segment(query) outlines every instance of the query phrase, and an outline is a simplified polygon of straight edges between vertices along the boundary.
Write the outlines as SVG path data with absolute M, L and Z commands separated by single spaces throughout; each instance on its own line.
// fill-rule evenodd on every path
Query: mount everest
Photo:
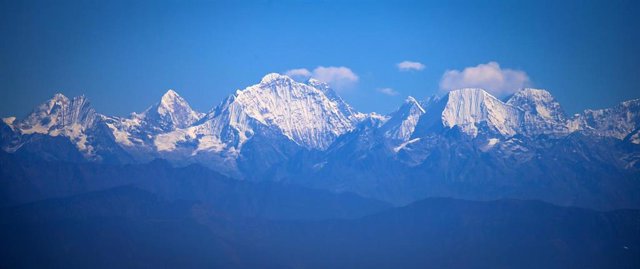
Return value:
M 84 96 L 70 98 L 57 94 L 24 118 L 5 118 L 0 124 L 1 144 L 4 151 L 15 154 L 68 162 L 143 163 L 163 158 L 178 166 L 198 164 L 239 179 L 257 181 L 274 181 L 342 192 L 350 192 L 397 204 L 402 204 L 433 196 L 447 196 L 480 200 L 502 198 L 539 199 L 559 204 L 604 208 L 640 207 L 640 143 L 638 137 L 640 125 L 640 99 L 627 101 L 611 108 L 587 111 L 568 117 L 550 93 L 539 89 L 523 89 L 503 101 L 480 89 L 458 89 L 441 96 L 420 100 L 410 97 L 394 112 L 386 115 L 360 113 L 347 104 L 325 83 L 312 79 L 304 83 L 296 82 L 285 75 L 267 74 L 259 83 L 237 91 L 207 113 L 195 112 L 185 100 L 171 89 L 159 101 L 141 113 L 133 113 L 128 117 L 116 117 L 98 114 Z

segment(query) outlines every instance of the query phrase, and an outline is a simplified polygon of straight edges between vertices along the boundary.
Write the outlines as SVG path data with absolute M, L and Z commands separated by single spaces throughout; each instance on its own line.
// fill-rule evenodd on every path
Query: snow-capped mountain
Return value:
M 517 108 L 508 105 L 481 89 L 462 89 L 452 91 L 445 97 L 446 103 L 442 115 L 442 123 L 447 127 L 451 128 L 455 126 L 460 127 L 464 132 L 473 136 L 477 135 L 481 123 L 486 123 L 488 127 L 502 135 L 509 136 L 513 135 L 517 132 L 518 126 L 521 121 L 520 114 Z
M 415 129 L 419 119 L 425 112 L 425 111 L 421 104 L 413 97 L 409 96 L 404 102 L 404 104 L 394 112 L 389 115 L 389 119 L 381 128 L 381 130 L 384 134 L 385 138 L 397 141 L 406 141 L 410 139 Z
M 564 135 L 570 132 L 566 116 L 561 106 L 547 90 L 526 88 L 519 91 L 509 98 L 506 104 L 519 108 L 524 112 L 521 128 L 524 133 L 532 135 L 546 134 L 549 135 Z
M 109 117 L 104 117 L 105 124 L 110 128 L 117 143 L 129 148 L 151 148 L 148 150 L 153 150 L 153 140 L 156 135 L 173 131 L 180 128 L 185 128 L 190 126 L 202 118 L 204 114 L 193 110 L 187 102 L 173 90 L 168 90 L 161 98 L 161 100 L 141 113 L 132 113 L 129 118 Z
M 487 131 L 504 136 L 513 136 L 519 131 L 519 127 L 522 120 L 522 111 L 515 107 L 505 103 L 491 95 L 482 89 L 470 88 L 450 91 L 443 97 L 432 102 L 429 113 L 422 118 L 419 124 L 421 129 L 421 134 L 424 134 L 424 129 L 445 128 L 458 128 L 464 133 L 473 137 L 477 136 L 481 129 L 487 129 Z
M 146 124 L 148 124 L 151 129 L 156 129 L 160 132 L 165 132 L 180 128 L 185 128 L 190 126 L 194 123 L 202 118 L 205 114 L 193 110 L 187 102 L 173 90 L 169 89 L 161 98 L 161 101 L 135 117 L 144 120 Z
M 625 101 L 612 108 L 593 110 L 586 110 L 573 119 L 572 120 L 572 126 L 576 129 L 591 134 L 600 136 L 613 137 L 619 139 L 623 139 L 640 126 L 640 99 L 635 99 L 633 100 Z
M 167 91 L 156 104 L 144 111 L 125 118 L 97 114 L 84 96 L 69 99 L 59 94 L 38 107 L 25 119 L 5 118 L 0 124 L 2 149 L 9 152 L 30 154 L 69 161 L 147 162 L 157 158 L 167 159 L 177 166 L 197 163 L 237 178 L 282 181 L 341 192 L 346 191 L 395 203 L 405 203 L 428 196 L 438 195 L 485 199 L 509 196 L 503 193 L 517 193 L 514 197 L 544 199 L 565 204 L 590 204 L 589 199 L 602 196 L 618 206 L 636 202 L 633 197 L 615 198 L 615 193 L 626 193 L 640 175 L 640 149 L 639 145 L 640 99 L 624 102 L 613 108 L 586 111 L 573 117 L 567 117 L 559 104 L 548 91 L 537 89 L 522 89 L 504 101 L 481 89 L 460 89 L 421 101 L 410 96 L 390 115 L 366 114 L 358 112 L 343 100 L 326 84 L 314 79 L 301 83 L 283 75 L 273 73 L 265 76 L 256 84 L 237 91 L 207 113 L 197 112 L 173 90 Z M 570 197 L 559 193 L 555 185 L 574 189 L 582 195 L 574 200 L 555 200 Z M 467 193 L 470 185 L 485 190 L 483 198 Z M 608 185 L 602 194 L 593 184 Z
M 57 135 L 57 133 L 70 129 L 84 130 L 88 128 L 94 123 L 96 116 L 94 109 L 90 107 L 90 104 L 84 96 L 81 96 L 70 99 L 59 93 L 51 99 L 37 107 L 35 110 L 24 119 L 15 124 L 19 129 L 21 133 L 26 134 L 36 133 Z
M 419 121 L 420 135 L 442 128 L 448 129 L 457 128 L 471 137 L 475 137 L 481 134 L 490 136 L 511 137 L 515 135 L 535 136 L 540 135 L 565 136 L 574 131 L 580 130 L 580 128 L 572 127 L 574 124 L 566 117 L 562 108 L 552 95 L 547 90 L 526 88 L 518 91 L 505 102 L 498 99 L 482 89 L 467 88 L 451 91 L 441 98 L 432 98 L 428 103 L 429 113 Z
M 237 91 L 204 116 L 197 115 L 191 124 L 163 132 L 147 135 L 147 140 L 141 139 L 136 143 L 150 145 L 144 148 L 152 149 L 155 156 L 172 160 L 181 164 L 197 162 L 230 175 L 245 177 L 238 166 L 252 164 L 266 169 L 274 162 L 281 162 L 287 159 L 292 152 L 303 150 L 325 150 L 338 136 L 355 129 L 357 124 L 368 116 L 357 112 L 345 102 L 326 84 L 313 79 L 305 83 L 297 82 L 286 76 L 273 73 L 265 76 L 259 83 Z M 122 122 L 121 125 L 144 118 L 135 116 Z M 125 131 L 121 137 L 130 137 L 131 131 Z M 125 128 L 114 128 L 116 134 Z M 124 144 L 129 142 L 121 138 Z
M 35 109 L 24 119 L 16 120 L 15 118 L 5 119 L 4 122 L 12 127 L 13 130 L 19 135 L 25 135 L 40 134 L 55 137 L 67 137 L 85 156 L 90 156 L 94 154 L 94 150 L 88 140 L 88 130 L 94 127 L 96 122 L 100 117 L 90 105 L 89 101 L 83 96 L 75 97 L 70 99 L 59 93 L 53 96 L 50 100 L 40 105 Z M 13 151 L 16 147 L 20 147 L 24 141 L 15 141 L 7 150 Z
M 179 144 L 189 141 L 194 141 L 197 145 L 192 154 L 204 151 L 221 152 L 225 151 L 238 154 L 245 142 L 257 134 L 280 136 L 286 137 L 298 145 L 307 149 L 321 150 L 327 148 L 338 136 L 354 129 L 358 121 L 363 118 L 362 114 L 356 112 L 333 92 L 326 84 L 313 80 L 306 84 L 297 82 L 288 77 L 275 73 L 267 75 L 257 84 L 238 91 L 205 116 L 206 120 L 196 125 L 160 135 L 155 142 L 159 151 L 171 151 L 180 150 Z
M 286 76 L 273 73 L 265 76 L 260 83 L 237 92 L 234 96 L 234 101 L 222 109 L 224 112 L 250 118 L 262 124 L 276 129 L 296 143 L 310 149 L 326 149 L 336 137 L 353 129 L 358 120 L 362 118 L 361 114 L 356 112 L 340 98 L 325 84 L 312 80 L 307 84 L 297 82 Z M 251 128 L 250 126 L 240 126 L 235 122 L 231 124 L 238 126 L 240 130 Z

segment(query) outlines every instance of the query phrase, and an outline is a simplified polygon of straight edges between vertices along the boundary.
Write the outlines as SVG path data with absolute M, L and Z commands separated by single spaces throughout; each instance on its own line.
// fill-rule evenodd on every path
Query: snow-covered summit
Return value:
M 111 117 L 104 117 L 103 120 L 110 130 L 117 143 L 124 147 L 139 151 L 153 151 L 153 141 L 157 135 L 188 127 L 192 125 L 202 118 L 204 114 L 193 110 L 185 99 L 180 96 L 176 91 L 170 89 L 159 99 L 161 100 L 141 113 L 132 113 L 129 118 Z
M 259 84 L 264 84 L 266 85 L 274 83 L 290 83 L 294 81 L 293 79 L 285 75 L 284 75 L 277 73 L 269 73 L 262 78 Z
M 329 84 L 313 78 L 311 78 L 305 83 L 308 85 L 322 91 L 331 101 L 335 102 L 342 113 L 346 115 L 351 115 L 355 119 L 363 119 L 367 116 L 365 114 L 358 112 L 342 99 L 336 92 Z
M 320 83 L 308 84 L 297 82 L 287 76 L 274 73 L 263 76 L 259 83 L 237 91 L 209 113 L 206 118 L 196 125 L 159 135 L 153 142 L 158 150 L 175 152 L 182 150 L 180 145 L 188 144 L 196 145 L 189 151 L 191 155 L 207 152 L 213 152 L 235 159 L 240 153 L 245 143 L 257 135 L 275 141 L 285 138 L 304 148 L 321 150 L 326 148 L 339 136 L 354 129 L 363 114 L 355 111 L 336 95 L 331 97 L 326 93 L 334 93 L 331 89 Z
M 557 102 L 550 92 L 540 89 L 525 88 L 520 90 L 508 99 L 507 104 L 517 107 L 524 111 L 524 121 L 522 125 L 523 132 L 534 135 L 538 134 L 559 135 L 564 135 L 570 132 L 566 116 L 559 102 Z
M 75 144 L 80 151 L 87 155 L 91 155 L 93 150 L 88 141 L 87 131 L 94 126 L 100 116 L 91 106 L 89 100 L 84 96 L 80 96 L 70 99 L 62 94 L 57 92 L 52 98 L 40 105 L 35 109 L 25 118 L 11 121 L 11 128 L 22 135 L 40 134 L 44 134 L 52 136 L 59 136 L 68 137 L 71 142 Z
M 589 109 L 580 114 L 572 120 L 572 125 L 576 128 L 584 132 L 601 136 L 605 136 L 614 137 L 619 139 L 623 139 L 631 132 L 640 127 L 640 99 L 635 99 L 622 102 L 614 107 L 610 108 L 593 110 Z
M 354 128 L 356 114 L 343 100 L 336 96 L 332 98 L 325 94 L 330 88 L 318 88 L 302 83 L 297 82 L 286 76 L 273 73 L 265 76 L 260 83 L 236 92 L 235 97 L 231 103 L 227 105 L 227 113 L 240 116 L 235 118 L 243 118 L 247 117 L 257 121 L 264 125 L 278 129 L 284 135 L 300 145 L 310 148 L 319 149 L 326 148 L 337 136 Z M 245 122 L 230 122 L 236 126 Z
M 423 113 L 425 113 L 425 109 L 422 106 L 419 101 L 412 96 L 408 96 L 405 100 L 404 99 L 403 106 L 407 106 L 418 109 L 419 110 Z
M 56 133 L 63 129 L 69 128 L 80 129 L 85 129 L 93 125 L 96 118 L 95 110 L 91 107 L 88 99 L 84 96 L 79 96 L 71 99 L 58 92 L 49 100 L 39 106 L 34 110 L 25 118 L 19 121 L 13 123 L 17 125 L 21 133 L 26 134 L 36 133 L 47 134 L 51 132 Z
M 476 136 L 481 123 L 486 123 L 488 127 L 502 135 L 511 136 L 515 134 L 519 125 L 521 117 L 518 108 L 503 102 L 482 89 L 476 88 L 467 88 L 450 91 L 443 99 L 444 107 L 441 115 L 442 123 L 447 127 L 452 128 L 456 126 L 460 127 L 462 131 L 473 136 Z
M 391 114 L 389 120 L 381 127 L 383 133 L 386 138 L 396 141 L 407 141 L 412 135 L 421 116 L 425 113 L 425 109 L 421 105 L 413 96 L 409 96 L 397 110 Z
M 507 104 L 523 109 L 523 110 L 549 120 L 562 121 L 566 118 L 564 113 L 560 105 L 551 94 L 550 92 L 542 89 L 525 88 L 517 92 L 511 97 L 508 99 Z
M 566 135 L 569 131 L 566 117 L 560 105 L 548 91 L 528 88 L 520 90 L 505 102 L 495 97 L 483 89 L 475 88 L 465 88 L 450 91 L 443 97 L 430 99 L 424 102 L 423 108 L 426 108 L 426 115 L 420 120 L 419 127 L 422 133 L 429 129 L 439 126 L 450 128 L 458 128 L 463 132 L 473 137 L 477 136 L 481 132 L 488 132 L 494 135 L 509 137 L 519 134 L 532 135 L 546 134 L 551 135 Z
M 184 128 L 191 125 L 203 117 L 204 114 L 193 110 L 186 100 L 176 93 L 174 90 L 170 89 L 162 96 L 161 101 L 144 112 L 145 116 L 148 120 L 154 120 L 158 127 L 165 131 L 172 130 L 176 128 Z

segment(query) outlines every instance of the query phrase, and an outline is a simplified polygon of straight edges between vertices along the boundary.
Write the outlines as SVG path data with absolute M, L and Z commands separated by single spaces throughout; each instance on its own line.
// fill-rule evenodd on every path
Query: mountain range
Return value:
M 496 98 L 483 89 L 470 88 L 453 90 L 443 95 L 419 100 L 409 96 L 394 112 L 387 115 L 358 112 L 348 104 L 327 84 L 314 79 L 298 82 L 286 76 L 273 73 L 265 76 L 259 83 L 237 91 L 206 113 L 195 111 L 176 91 L 170 90 L 145 111 L 124 118 L 96 113 L 85 96 L 70 98 L 60 94 L 40 105 L 24 118 L 6 117 L 0 123 L 0 144 L 7 153 L 30 158 L 77 163 L 140 164 L 163 158 L 178 168 L 198 164 L 237 180 L 281 183 L 327 190 L 338 193 L 348 192 L 398 205 L 406 204 L 429 197 L 442 196 L 479 200 L 506 198 L 537 199 L 565 206 L 580 206 L 599 209 L 640 208 L 640 99 L 625 101 L 611 108 L 585 111 L 572 116 L 566 114 L 550 92 L 539 89 L 522 89 L 505 99 Z

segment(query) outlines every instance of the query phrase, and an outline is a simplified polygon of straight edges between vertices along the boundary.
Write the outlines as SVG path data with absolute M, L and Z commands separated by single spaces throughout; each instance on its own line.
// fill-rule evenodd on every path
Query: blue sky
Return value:
M 421 98 L 444 92 L 442 88 L 471 84 L 488 85 L 499 95 L 507 95 L 512 87 L 524 85 L 549 89 L 570 114 L 586 109 L 611 106 L 620 101 L 639 97 L 640 67 L 640 32 L 637 21 L 640 6 L 633 1 L 441 1 L 400 2 L 307 1 L 301 2 L 264 1 L 210 2 L 206 1 L 134 2 L 96 1 L 0 1 L 0 116 L 23 115 L 58 91 L 70 96 L 86 94 L 100 113 L 119 115 L 142 110 L 156 102 L 167 89 L 174 88 L 198 110 L 207 111 L 235 90 L 257 83 L 264 74 L 295 69 L 308 75 L 321 76 L 336 83 L 342 96 L 359 111 L 391 112 L 409 95 Z M 405 63 L 403 71 L 397 65 L 405 60 L 414 63 Z

